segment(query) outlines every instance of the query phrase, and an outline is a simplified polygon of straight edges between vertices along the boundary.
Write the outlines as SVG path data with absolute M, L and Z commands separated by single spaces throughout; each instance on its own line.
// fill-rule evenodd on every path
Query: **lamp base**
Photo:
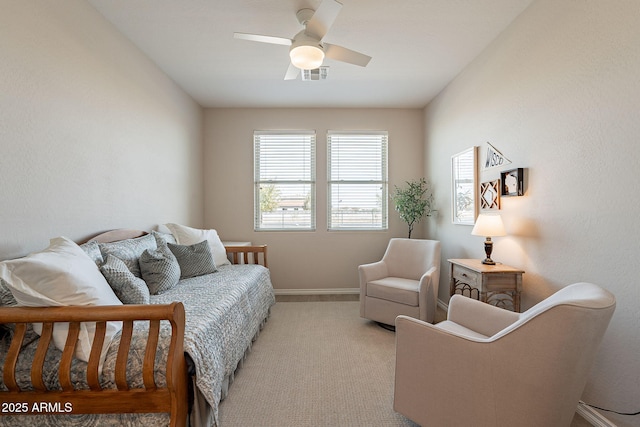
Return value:
M 491 258 L 493 243 L 491 239 L 491 237 L 486 237 L 484 244 L 486 259 L 482 261 L 483 264 L 490 265 L 495 265 L 496 263 Z

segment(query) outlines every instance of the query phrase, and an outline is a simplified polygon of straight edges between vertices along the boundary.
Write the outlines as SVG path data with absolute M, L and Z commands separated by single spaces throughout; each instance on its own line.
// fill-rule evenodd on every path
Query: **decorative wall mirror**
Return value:
M 452 156 L 452 220 L 453 224 L 473 225 L 477 216 L 477 193 L 478 169 L 477 165 L 478 151 L 478 147 L 474 146 L 462 152 Z

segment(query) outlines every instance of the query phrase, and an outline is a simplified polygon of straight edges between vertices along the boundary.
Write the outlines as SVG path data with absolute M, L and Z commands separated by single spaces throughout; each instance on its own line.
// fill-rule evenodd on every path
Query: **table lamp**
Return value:
M 505 236 L 506 232 L 500 215 L 484 214 L 480 214 L 476 221 L 471 234 L 486 237 L 484 244 L 486 256 L 486 259 L 481 262 L 484 264 L 491 265 L 495 265 L 495 263 L 491 258 L 493 244 L 491 237 Z

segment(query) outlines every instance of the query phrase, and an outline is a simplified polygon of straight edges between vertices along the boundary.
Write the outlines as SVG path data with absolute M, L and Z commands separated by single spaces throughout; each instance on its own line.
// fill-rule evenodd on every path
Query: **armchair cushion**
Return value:
M 521 318 L 521 314 L 503 309 L 477 300 L 465 297 L 461 295 L 453 295 L 450 300 L 447 318 L 449 321 L 486 337 L 494 335 L 517 321 Z
M 368 282 L 367 289 L 367 296 L 378 298 L 412 306 L 418 306 L 418 288 L 419 282 L 415 280 L 393 277 L 388 277 Z
M 444 331 L 451 332 L 452 334 L 471 339 L 480 340 L 488 340 L 490 336 L 484 335 L 462 325 L 449 320 L 444 321 L 440 322 L 433 327 L 440 329 Z

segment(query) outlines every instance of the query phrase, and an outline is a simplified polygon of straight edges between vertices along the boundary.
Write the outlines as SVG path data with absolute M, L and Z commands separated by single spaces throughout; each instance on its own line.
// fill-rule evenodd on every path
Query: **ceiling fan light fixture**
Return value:
M 320 47 L 313 45 L 307 45 L 303 44 L 291 48 L 290 53 L 291 62 L 296 67 L 303 70 L 310 70 L 318 68 L 322 65 L 324 58 L 324 52 Z

